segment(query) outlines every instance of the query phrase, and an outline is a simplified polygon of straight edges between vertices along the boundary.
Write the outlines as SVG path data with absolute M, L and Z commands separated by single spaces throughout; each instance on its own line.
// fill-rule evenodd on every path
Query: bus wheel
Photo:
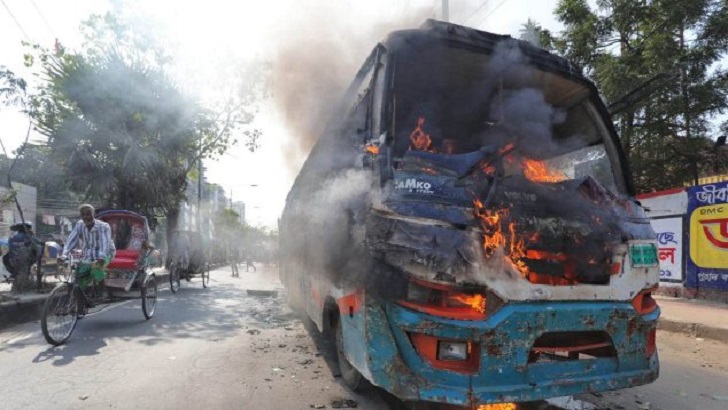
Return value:
M 343 339 L 343 331 L 340 319 L 336 321 L 336 343 L 337 359 L 341 375 L 346 384 L 352 391 L 357 392 L 365 391 L 371 386 L 367 380 L 363 377 L 361 373 L 352 366 L 346 357 L 343 350 L 344 346 Z

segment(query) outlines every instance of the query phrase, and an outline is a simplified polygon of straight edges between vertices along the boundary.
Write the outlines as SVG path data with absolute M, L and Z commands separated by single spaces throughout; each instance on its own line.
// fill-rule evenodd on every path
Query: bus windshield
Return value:
M 397 56 L 394 78 L 394 155 L 400 159 L 409 151 L 415 150 L 444 155 L 471 153 L 488 146 L 507 152 L 515 158 L 535 164 L 544 172 L 570 179 L 590 176 L 610 190 L 617 190 L 612 163 L 605 147 L 606 129 L 590 100 L 590 90 L 580 83 L 530 65 L 517 48 L 498 47 L 489 55 L 443 43 L 428 43 L 402 49 Z M 510 167 L 508 173 L 523 172 L 524 167 Z

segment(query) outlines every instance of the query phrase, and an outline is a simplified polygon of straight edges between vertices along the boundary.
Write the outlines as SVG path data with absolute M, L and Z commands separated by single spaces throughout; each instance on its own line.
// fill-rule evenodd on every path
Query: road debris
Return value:
M 331 407 L 335 409 L 348 408 L 356 408 L 358 407 L 358 403 L 354 400 L 348 399 L 345 399 L 341 400 L 336 400 L 332 401 L 331 406 Z

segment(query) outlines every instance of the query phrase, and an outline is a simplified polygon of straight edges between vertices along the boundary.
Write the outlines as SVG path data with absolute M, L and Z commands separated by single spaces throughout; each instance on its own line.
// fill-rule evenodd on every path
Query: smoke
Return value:
M 313 181 L 309 184 L 302 184 L 296 193 L 296 202 L 307 201 L 299 208 L 289 210 L 298 216 L 290 219 L 281 228 L 281 251 L 291 260 L 306 261 L 308 272 L 321 273 L 333 280 L 343 272 L 350 276 L 353 272 L 350 267 L 363 264 L 366 258 L 356 257 L 357 251 L 362 252 L 362 239 L 356 231 L 363 223 L 367 207 L 370 202 L 371 174 L 366 171 L 349 169 L 325 179 Z
M 574 148 L 583 144 L 579 135 L 562 136 L 557 140 L 553 132 L 554 127 L 566 123 L 567 113 L 564 108 L 554 106 L 548 102 L 543 90 L 529 85 L 531 72 L 535 67 L 529 67 L 530 62 L 515 41 L 503 41 L 497 45 L 488 63 L 487 77 L 503 79 L 503 82 L 518 85 L 509 89 L 494 88 L 492 80 L 488 84 L 488 89 L 492 94 L 488 116 L 497 126 L 492 129 L 486 139 L 491 143 L 515 142 L 517 151 L 528 158 L 538 158 L 561 152 L 568 146 Z M 501 141 L 504 137 L 509 141 Z
M 315 143 L 343 93 L 368 55 L 387 33 L 394 30 L 418 27 L 427 17 L 433 17 L 431 8 L 412 9 L 408 13 L 382 23 L 382 15 L 369 15 L 351 10 L 353 5 L 342 2 L 329 2 L 323 5 L 319 1 L 303 0 L 290 5 L 285 22 L 276 31 L 277 44 L 273 46 L 275 53 L 273 57 L 272 87 L 273 101 L 281 112 L 292 138 L 285 151 L 291 171 L 295 174 Z

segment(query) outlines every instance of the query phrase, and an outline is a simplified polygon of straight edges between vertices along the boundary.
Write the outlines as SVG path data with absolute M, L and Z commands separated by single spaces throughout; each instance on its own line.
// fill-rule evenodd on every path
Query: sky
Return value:
M 441 18 L 441 0 L 275 0 L 263 1 L 241 0 L 233 2 L 221 0 L 189 1 L 155 0 L 0 0 L 0 62 L 32 83 L 34 76 L 22 65 L 24 50 L 22 40 L 51 48 L 57 38 L 68 49 L 78 49 L 83 46 L 79 26 L 90 14 L 122 9 L 133 17 L 146 18 L 171 41 L 176 64 L 175 75 L 190 88 L 195 89 L 203 101 L 214 97 L 216 88 L 205 81 L 225 74 L 224 68 L 241 62 L 264 61 L 273 64 L 272 96 L 260 104 L 258 115 L 252 125 L 262 130 L 261 147 L 252 154 L 241 144 L 231 147 L 224 156 L 205 162 L 208 181 L 221 185 L 233 201 L 245 201 L 248 223 L 274 229 L 284 205 L 286 195 L 315 138 L 315 126 L 326 109 L 337 98 L 376 43 L 390 30 L 416 27 L 427 18 Z M 530 17 L 554 32 L 563 29 L 551 14 L 558 0 L 451 0 L 449 21 L 517 38 L 521 27 Z M 3 108 L 0 112 L 0 138 L 9 153 L 22 145 L 28 121 L 17 112 Z

